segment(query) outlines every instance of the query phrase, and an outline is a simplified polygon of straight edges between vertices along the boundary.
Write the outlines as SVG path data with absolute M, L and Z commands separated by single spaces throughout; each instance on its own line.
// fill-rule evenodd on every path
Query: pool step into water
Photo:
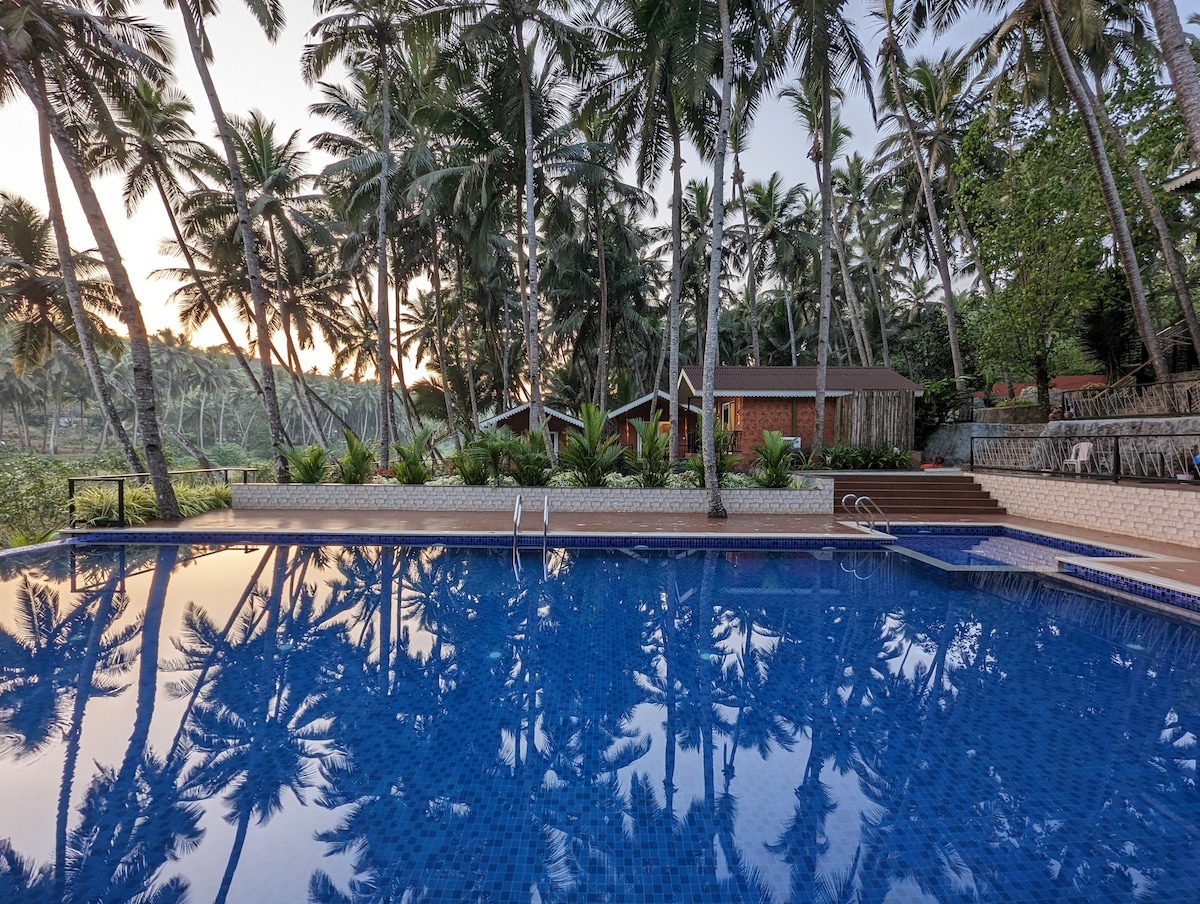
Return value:
M 834 492 L 835 504 L 847 493 L 870 496 L 891 519 L 921 515 L 950 517 L 962 515 L 1000 515 L 1006 513 L 999 503 L 969 476 L 959 474 L 935 475 L 919 474 L 873 474 L 851 473 L 834 475 Z

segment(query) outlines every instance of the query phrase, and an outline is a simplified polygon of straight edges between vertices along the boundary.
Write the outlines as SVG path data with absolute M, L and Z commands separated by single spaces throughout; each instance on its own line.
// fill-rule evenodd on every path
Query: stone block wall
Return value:
M 1012 515 L 1126 535 L 1136 538 L 1200 548 L 1200 492 L 1191 488 L 1175 488 L 1168 486 L 976 473 L 973 478 Z
M 552 512 L 657 512 L 674 514 L 707 512 L 707 495 L 704 490 L 577 488 L 513 488 L 380 485 L 300 484 L 236 484 L 232 486 L 233 509 L 475 511 L 512 511 L 520 494 L 526 511 L 538 510 L 548 495 Z M 833 478 L 812 478 L 818 487 L 810 490 L 778 490 L 756 489 L 723 490 L 722 497 L 728 511 L 735 514 L 830 514 L 833 510 Z

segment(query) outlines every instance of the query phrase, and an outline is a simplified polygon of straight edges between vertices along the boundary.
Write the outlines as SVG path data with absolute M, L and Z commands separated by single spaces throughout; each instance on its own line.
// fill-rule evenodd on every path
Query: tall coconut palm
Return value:
M 121 316 L 129 335 L 135 396 L 151 481 L 163 520 L 179 520 L 181 516 L 170 481 L 157 420 L 148 336 L 138 301 L 76 139 L 59 113 L 80 99 L 67 100 L 80 77 L 91 72 L 92 83 L 119 98 L 125 93 L 124 77 L 131 67 L 155 76 L 159 68 L 152 54 L 163 56 L 159 35 L 119 15 L 94 15 L 80 8 L 35 7 L 19 20 L 5 20 L 0 30 L 0 84 L 18 84 L 45 124 L 66 167 L 121 306 Z M 97 121 L 102 126 L 111 121 L 106 108 Z M 91 100 L 102 92 L 95 86 L 84 97 Z
M 1190 141 L 1193 161 L 1200 166 L 1200 79 L 1188 37 L 1183 30 L 1174 0 L 1145 0 L 1151 13 L 1159 39 L 1162 55 L 1170 76 L 1177 103 L 1181 111 Z
M 922 147 L 918 141 L 901 77 L 903 58 L 901 41 L 902 35 L 898 34 L 898 0 L 880 0 L 873 14 L 882 21 L 885 32 L 878 56 L 886 68 L 891 89 L 890 99 L 895 103 L 906 133 L 921 182 L 922 191 L 937 268 L 941 284 L 954 377 L 959 388 L 963 389 L 964 366 L 959 342 L 956 308 L 950 270 L 949 256 L 933 189 L 932 180 Z
M 388 215 L 390 170 L 394 167 L 391 155 L 392 129 L 392 61 L 411 12 L 408 4 L 402 0 L 316 0 L 316 12 L 324 17 L 308 32 L 318 40 L 306 47 L 302 61 L 305 78 L 310 84 L 322 75 L 333 61 L 343 61 L 353 68 L 373 73 L 377 87 L 379 130 L 378 198 L 376 248 L 376 324 L 379 334 L 378 374 L 380 395 L 380 461 L 387 468 L 391 441 L 394 437 L 392 414 L 391 336 L 388 285 Z
M 833 121 L 832 97 L 838 83 L 854 75 L 868 93 L 871 77 L 868 63 L 852 22 L 845 14 L 845 0 L 788 0 L 784 25 L 784 46 L 797 61 L 800 71 L 800 85 L 797 96 L 813 95 L 819 110 L 820 135 L 815 135 L 811 155 L 821 165 L 821 250 L 820 295 L 813 451 L 818 458 L 823 453 L 826 416 L 825 408 L 832 287 L 832 161 L 831 156 Z
M 540 346 L 535 166 L 534 97 L 534 46 L 530 36 L 537 35 L 539 52 L 559 61 L 571 72 L 578 73 L 586 69 L 592 57 L 591 47 L 584 33 L 567 21 L 569 5 L 565 0 L 472 0 L 454 5 L 438 4 L 429 13 L 458 26 L 457 40 L 462 48 L 499 42 L 515 56 L 513 62 L 519 74 L 524 143 L 524 239 L 529 298 L 526 329 L 528 380 L 531 400 L 530 425 L 532 430 L 541 429 L 543 406 L 540 367 Z
M 203 87 L 221 143 L 233 195 L 252 301 L 261 373 L 263 395 L 274 454 L 276 482 L 285 483 L 289 480 L 288 463 L 282 451 L 288 440 L 282 422 L 272 363 L 268 303 L 244 180 L 231 130 L 208 65 L 212 49 L 204 32 L 204 16 L 217 11 L 214 6 L 186 0 L 173 0 L 180 13 L 192 58 Z M 284 25 L 284 14 L 280 0 L 248 0 L 247 7 L 272 42 L 278 35 Z
M 724 519 L 728 516 L 720 492 L 716 461 L 715 372 L 718 361 L 719 334 L 718 330 L 721 286 L 721 266 L 725 210 L 724 193 L 725 161 L 729 138 L 733 73 L 733 47 L 728 0 L 718 0 L 722 54 L 721 98 L 715 150 L 713 156 L 714 180 L 713 197 L 712 256 L 709 273 L 707 326 L 703 362 L 703 412 L 702 451 L 706 487 L 709 499 L 708 518 Z
M 123 190 L 126 211 L 131 214 L 151 190 L 156 192 L 166 214 L 176 241 L 176 248 L 184 257 L 194 285 L 247 379 L 261 401 L 263 391 L 240 345 L 234 338 L 218 306 L 200 276 L 194 254 L 182 233 L 177 212 L 186 192 L 179 179 L 179 174 L 190 175 L 195 182 L 193 164 L 201 146 L 195 139 L 187 119 L 194 111 L 190 100 L 176 90 L 140 78 L 135 85 L 135 102 L 126 112 L 122 126 L 127 138 L 124 149 L 128 155 Z

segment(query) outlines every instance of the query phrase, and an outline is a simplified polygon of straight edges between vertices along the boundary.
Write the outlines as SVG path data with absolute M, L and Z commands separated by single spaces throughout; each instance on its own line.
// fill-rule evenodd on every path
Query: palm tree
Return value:
M 932 180 L 923 151 L 918 141 L 900 74 L 903 60 L 900 38 L 897 34 L 897 0 L 879 0 L 880 5 L 872 14 L 882 20 L 885 30 L 885 36 L 878 54 L 887 69 L 891 93 L 890 98 L 896 105 L 908 139 L 916 168 L 920 176 L 926 214 L 937 267 L 942 286 L 943 301 L 955 380 L 959 390 L 963 388 L 964 367 L 958 337 L 957 316 L 947 248 L 933 190 Z
M 128 329 L 134 374 L 134 390 L 148 467 L 162 519 L 179 520 L 181 516 L 170 481 L 156 415 L 153 376 L 148 337 L 138 300 L 90 178 L 90 173 L 74 137 L 58 111 L 79 99 L 70 97 L 82 75 L 117 99 L 125 95 L 123 78 L 131 67 L 153 77 L 159 70 L 153 54 L 165 59 L 157 33 L 119 15 L 94 16 L 81 9 L 64 10 L 40 7 L 15 26 L 6 25 L 0 32 L 0 84 L 16 83 L 31 102 L 50 133 L 69 174 L 120 303 L 122 319 Z M 99 100 L 104 112 L 93 110 L 101 127 L 112 121 L 98 87 L 84 94 L 88 100 Z M 27 59 L 18 48 L 19 44 L 32 56 Z
M 253 308 L 261 373 L 261 382 L 273 449 L 277 483 L 287 483 L 289 479 L 288 464 L 281 450 L 288 444 L 283 427 L 272 364 L 268 304 L 245 185 L 231 129 L 211 76 L 208 64 L 211 49 L 204 34 L 204 16 L 214 8 L 187 0 L 176 0 L 182 19 L 192 57 L 203 86 L 221 142 L 236 210 Z M 284 14 L 279 0 L 248 0 L 247 6 L 270 41 L 276 38 L 284 23 Z
M 1159 39 L 1163 59 L 1170 74 L 1178 106 L 1182 114 L 1191 145 L 1193 161 L 1200 165 L 1200 80 L 1190 42 L 1182 27 L 1174 0 L 1145 0 L 1151 13 Z
M 388 285 L 388 239 L 389 170 L 394 166 L 391 155 L 392 127 L 392 57 L 403 33 L 410 11 L 404 0 L 318 0 L 315 11 L 324 16 L 309 32 L 319 42 L 306 46 L 302 62 L 306 82 L 310 84 L 322 75 L 331 63 L 338 60 L 346 61 L 351 68 L 371 72 L 377 85 L 380 114 L 378 200 L 376 246 L 376 325 L 379 332 L 377 363 L 380 395 L 380 460 L 383 467 L 388 467 L 390 445 L 395 433 L 392 421 L 391 336 Z
M 262 387 L 250 366 L 245 353 L 230 331 L 217 303 L 201 278 L 194 253 L 183 236 L 177 213 L 184 200 L 186 191 L 179 181 L 178 172 L 199 184 L 194 165 L 202 146 L 195 140 L 187 117 L 194 112 L 191 102 L 181 92 L 157 85 L 145 79 L 139 79 L 136 86 L 136 103 L 128 110 L 122 126 L 127 136 L 126 149 L 129 155 L 123 190 L 126 211 L 130 214 L 153 188 L 162 204 L 176 242 L 175 248 L 183 255 L 192 281 L 211 318 L 216 322 L 228 346 L 260 401 L 264 401 Z
M 798 59 L 801 86 L 792 94 L 796 99 L 810 94 L 814 99 L 813 110 L 819 109 L 820 136 L 815 135 L 811 156 L 821 167 L 821 271 L 813 452 L 818 458 L 823 453 L 826 414 L 825 402 L 829 348 L 829 326 L 832 290 L 832 155 L 833 121 L 832 98 L 836 83 L 854 74 L 865 88 L 871 84 L 871 78 L 866 58 L 851 21 L 845 17 L 845 0 L 788 0 L 783 45 Z

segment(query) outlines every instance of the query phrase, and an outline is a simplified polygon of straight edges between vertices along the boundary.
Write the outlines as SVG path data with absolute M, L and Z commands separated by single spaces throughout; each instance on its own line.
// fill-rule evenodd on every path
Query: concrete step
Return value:
M 867 495 L 890 517 L 920 514 L 928 515 L 1003 514 L 1005 509 L 967 475 L 928 476 L 924 475 L 841 474 L 834 476 L 834 495 L 836 508 L 841 511 L 840 500 L 846 494 Z

